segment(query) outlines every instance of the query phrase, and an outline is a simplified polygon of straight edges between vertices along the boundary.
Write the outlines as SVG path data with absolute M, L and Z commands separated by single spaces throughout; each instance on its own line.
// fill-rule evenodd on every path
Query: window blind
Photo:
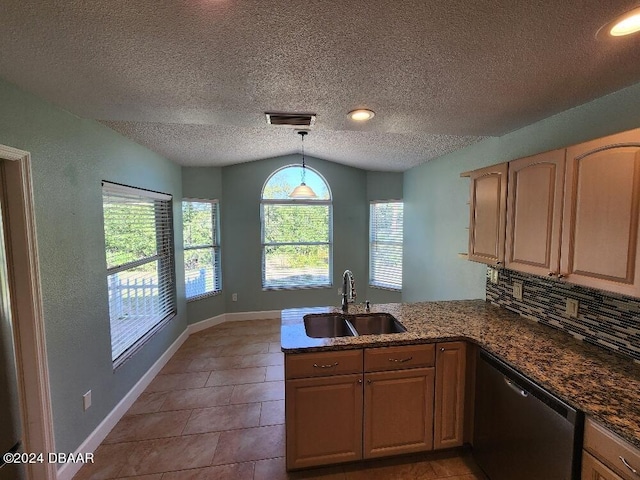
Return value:
M 326 201 L 314 201 L 304 202 L 296 201 L 270 202 L 262 201 L 263 270 L 263 287 L 271 289 L 298 288 L 311 288 L 331 285 L 330 270 L 331 242 L 331 204 Z
M 112 353 L 112 360 L 116 366 L 128 358 L 166 321 L 176 313 L 172 213 L 171 196 L 103 182 L 103 210 Z
M 183 216 L 184 258 L 186 299 L 194 299 L 220 292 L 222 288 L 220 241 L 219 232 L 219 203 L 215 200 L 183 200 L 182 206 Z
M 398 201 L 391 202 L 370 202 L 370 286 L 397 290 L 401 290 L 402 284 L 403 238 L 403 203 Z

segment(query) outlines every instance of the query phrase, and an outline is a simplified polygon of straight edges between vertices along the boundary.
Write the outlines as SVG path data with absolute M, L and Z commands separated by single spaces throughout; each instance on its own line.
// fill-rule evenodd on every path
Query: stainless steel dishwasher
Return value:
M 500 360 L 480 349 L 477 360 L 473 456 L 490 480 L 578 480 L 580 476 L 580 453 L 584 420 L 582 414 L 538 386 Z

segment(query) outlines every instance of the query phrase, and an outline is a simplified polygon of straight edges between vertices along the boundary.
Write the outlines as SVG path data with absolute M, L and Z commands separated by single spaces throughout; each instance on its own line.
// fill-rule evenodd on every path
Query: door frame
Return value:
M 57 476 L 57 464 L 48 462 L 47 455 L 55 450 L 48 364 L 46 349 L 44 318 L 36 234 L 30 153 L 0 144 L 0 160 L 4 181 L 3 188 L 6 202 L 7 262 L 11 291 L 22 293 L 13 296 L 11 301 L 14 326 L 16 361 L 18 372 L 24 435 L 24 452 L 43 453 L 45 458 L 43 463 L 26 464 L 29 479 L 55 480 Z

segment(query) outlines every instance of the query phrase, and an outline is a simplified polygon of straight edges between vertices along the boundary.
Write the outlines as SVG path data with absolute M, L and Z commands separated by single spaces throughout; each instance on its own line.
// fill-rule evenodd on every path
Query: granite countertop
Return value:
M 303 316 L 309 313 L 340 312 L 338 307 L 323 307 L 282 310 L 281 346 L 284 353 L 294 353 L 461 340 L 473 342 L 498 357 L 535 382 L 576 408 L 595 419 L 640 449 L 640 365 L 595 346 L 580 341 L 567 334 L 526 319 L 514 313 L 480 300 L 389 304 L 372 305 L 371 312 L 390 312 L 407 328 L 407 333 L 384 335 L 369 335 L 356 337 L 310 338 L 305 334 Z M 348 314 L 364 313 L 364 307 L 350 305 Z

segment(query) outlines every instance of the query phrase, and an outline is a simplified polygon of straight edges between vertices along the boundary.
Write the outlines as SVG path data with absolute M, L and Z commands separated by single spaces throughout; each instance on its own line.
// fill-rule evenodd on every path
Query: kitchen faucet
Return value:
M 350 270 L 346 270 L 343 274 L 342 302 L 341 308 L 343 312 L 347 312 L 348 308 L 348 304 L 354 302 L 356 297 L 355 282 L 353 274 Z

